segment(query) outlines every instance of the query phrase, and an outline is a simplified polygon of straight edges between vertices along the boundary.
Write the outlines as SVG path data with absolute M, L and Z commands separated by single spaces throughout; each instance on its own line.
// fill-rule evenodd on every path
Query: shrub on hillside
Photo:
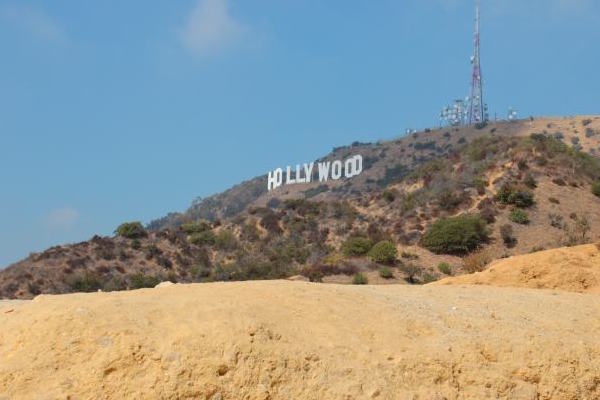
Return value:
M 370 259 L 375 262 L 387 264 L 388 263 L 392 263 L 396 260 L 397 256 L 397 250 L 395 245 L 389 241 L 384 240 L 379 242 L 373 246 L 370 250 L 368 254 Z
M 592 192 L 595 196 L 600 197 L 600 181 L 595 183 L 592 186 Z
M 130 277 L 130 285 L 132 289 L 151 288 L 155 287 L 157 285 L 161 282 L 161 279 L 155 276 L 150 275 L 146 275 L 142 273 L 138 273 Z
M 364 274 L 360 273 L 356 273 L 353 278 L 353 282 L 351 282 L 355 285 L 364 285 L 368 284 L 368 279 Z
M 513 222 L 524 225 L 528 224 L 530 221 L 528 214 L 524 211 L 520 209 L 516 208 L 514 209 L 513 209 L 509 215 L 509 219 Z
M 147 237 L 147 232 L 141 223 L 137 221 L 133 222 L 127 222 L 122 224 L 115 230 L 115 234 L 119 236 L 131 239 L 137 239 Z
M 530 174 L 527 174 L 524 179 L 523 181 L 524 185 L 530 189 L 535 189 L 537 186 L 537 182 L 534 177 Z
M 218 249 L 223 250 L 233 250 L 238 247 L 238 243 L 237 239 L 231 230 L 227 229 L 221 229 L 216 235 L 215 240 L 215 244 Z
M 198 221 L 197 221 L 186 223 L 181 226 L 181 230 L 187 234 L 190 235 L 207 231 L 211 229 L 211 226 L 209 222 L 202 220 Z
M 342 253 L 347 256 L 362 256 L 367 254 L 372 247 L 372 242 L 368 238 L 356 236 L 351 236 L 342 244 L 341 249 Z
M 421 275 L 422 271 L 420 267 L 413 264 L 407 263 L 408 264 L 403 264 L 400 268 L 400 269 L 406 276 L 406 281 L 412 284 L 414 284 L 418 282 L 417 277 Z
M 448 263 L 444 262 L 443 262 L 438 264 L 437 269 L 442 273 L 446 275 L 451 275 L 452 273 L 452 268 Z
M 486 227 L 486 223 L 481 217 L 473 215 L 463 215 L 461 216 L 441 219 L 435 222 L 427 231 L 424 235 L 422 240 L 422 244 L 431 251 L 437 254 L 464 254 L 473 251 L 488 240 L 488 232 Z
M 468 273 L 480 272 L 484 270 L 487 264 L 491 261 L 491 257 L 489 255 L 486 251 L 478 251 L 480 252 L 473 253 L 463 259 L 465 271 Z
M 526 208 L 532 206 L 534 203 L 534 196 L 532 192 L 528 190 L 516 187 L 509 185 L 503 185 L 499 190 L 496 196 L 496 200 L 501 204 L 514 205 L 520 208 Z
M 73 292 L 95 292 L 102 288 L 100 280 L 96 274 L 88 271 L 85 271 L 84 273 L 75 277 L 68 281 L 68 283 L 71 288 Z
M 215 234 L 211 231 L 206 231 L 202 232 L 194 233 L 194 234 L 190 236 L 190 243 L 194 244 L 197 246 L 202 246 L 206 245 L 211 246 L 216 243 L 216 239 Z
M 389 203 L 393 202 L 396 198 L 397 194 L 397 191 L 392 189 L 393 190 L 387 189 L 389 190 L 385 190 L 382 194 L 383 199 Z
M 515 246 L 518 240 L 514 237 L 513 233 L 513 229 L 511 225 L 509 224 L 505 224 L 500 227 L 500 233 L 504 243 L 507 247 L 511 248 Z
M 381 278 L 386 279 L 390 279 L 394 278 L 394 275 L 392 270 L 388 267 L 383 267 L 379 269 L 379 274 Z

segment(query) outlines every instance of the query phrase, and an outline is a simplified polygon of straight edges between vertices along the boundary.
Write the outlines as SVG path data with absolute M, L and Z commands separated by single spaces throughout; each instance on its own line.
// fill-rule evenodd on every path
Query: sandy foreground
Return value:
M 342 286 L 283 281 L 180 285 L 126 292 L 41 296 L 30 302 L 0 302 L 0 399 L 448 399 L 600 399 L 600 296 L 557 291 L 467 286 Z

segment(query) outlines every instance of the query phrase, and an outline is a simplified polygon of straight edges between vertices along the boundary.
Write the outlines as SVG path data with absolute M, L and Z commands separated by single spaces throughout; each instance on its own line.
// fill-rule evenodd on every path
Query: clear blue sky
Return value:
M 357 140 L 368 141 L 396 137 L 407 128 L 433 126 L 439 109 L 453 98 L 467 95 L 472 41 L 472 2 L 459 0 L 282 0 L 196 0 L 166 1 L 144 0 L 50 1 L 0 0 L 0 267 L 51 245 L 88 239 L 95 233 L 110 234 L 122 220 L 148 221 L 174 210 L 184 210 L 195 197 L 208 195 L 284 164 L 314 160 L 334 147 Z M 517 106 L 523 115 L 597 114 L 600 97 L 600 2 L 593 0 L 483 0 L 482 59 L 486 98 L 492 110 L 504 115 L 508 106 Z

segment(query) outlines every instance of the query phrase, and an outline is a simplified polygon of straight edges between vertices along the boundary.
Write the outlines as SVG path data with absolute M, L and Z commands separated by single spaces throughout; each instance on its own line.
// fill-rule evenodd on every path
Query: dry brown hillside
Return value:
M 597 242 L 600 235 L 600 116 L 559 118 L 538 118 L 514 122 L 499 122 L 477 127 L 460 127 L 429 130 L 395 140 L 337 148 L 324 159 L 342 159 L 357 153 L 364 157 L 364 172 L 358 177 L 334 182 L 289 186 L 267 193 L 264 176 L 239 185 L 221 194 L 197 202 L 185 213 L 171 215 L 132 232 L 124 231 L 113 237 L 95 237 L 86 242 L 58 246 L 32 255 L 0 272 L 0 298 L 31 298 L 39 294 L 120 290 L 150 287 L 163 280 L 183 283 L 287 278 L 298 274 L 314 282 L 357 283 L 426 283 L 442 278 L 481 270 L 492 260 L 553 248 Z
M 600 296 L 564 292 L 486 287 L 432 286 L 347 286 L 280 281 L 179 285 L 126 292 L 41 296 L 32 301 L 0 303 L 0 399 L 40 398 L 59 399 L 95 398 L 100 399 L 205 399 L 209 400 L 368 399 L 486 399 L 591 400 L 600 398 Z

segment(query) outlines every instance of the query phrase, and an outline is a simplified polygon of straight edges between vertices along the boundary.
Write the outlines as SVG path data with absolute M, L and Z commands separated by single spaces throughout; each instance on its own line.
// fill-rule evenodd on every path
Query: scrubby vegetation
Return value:
M 364 285 L 368 284 L 368 279 L 364 274 L 360 273 L 356 273 L 353 278 L 353 279 L 352 283 L 355 285 Z
M 385 240 L 379 242 L 372 247 L 368 253 L 370 259 L 377 263 L 388 264 L 392 263 L 396 260 L 397 256 L 397 250 L 395 245 L 389 241 Z
M 368 238 L 362 237 L 349 237 L 342 245 L 341 251 L 347 256 L 362 256 L 368 254 L 372 247 L 372 242 Z
M 513 222 L 524 225 L 529 224 L 530 220 L 528 215 L 526 211 L 516 208 L 511 211 L 509 215 L 509 219 Z
M 446 275 L 451 275 L 452 273 L 452 268 L 449 263 L 443 262 L 438 264 L 437 269 L 442 273 Z
M 496 199 L 500 204 L 514 205 L 520 208 L 526 208 L 532 206 L 534 203 L 534 197 L 533 193 L 526 189 L 517 187 L 510 185 L 503 185 L 496 195 Z
M 488 240 L 488 232 L 485 221 L 481 217 L 473 215 L 465 215 L 461 216 L 441 219 L 435 222 L 432 226 L 425 234 L 422 241 L 423 245 L 431 251 L 438 254 L 453 254 L 460 255 L 468 253 L 476 249 Z
M 116 235 L 131 239 L 138 239 L 142 238 L 147 237 L 147 232 L 141 223 L 136 221 L 137 222 L 129 222 L 121 224 L 115 231 Z
M 600 180 L 599 182 L 595 182 L 592 186 L 592 192 L 595 196 L 600 197 Z
M 59 246 L 29 257 L 26 264 L 34 267 L 27 271 L 33 278 L 18 277 L 20 284 L 0 280 L 0 296 L 8 297 L 74 291 L 117 290 L 154 286 L 160 281 L 195 282 L 285 278 L 301 274 L 314 281 L 321 281 L 330 276 L 332 280 L 350 283 L 356 273 L 404 276 L 409 283 L 422 283 L 442 275 L 463 272 L 462 260 L 439 264 L 417 247 L 422 246 L 437 254 L 448 254 L 463 257 L 470 272 L 483 268 L 481 249 L 489 249 L 493 257 L 528 252 L 534 245 L 530 232 L 542 232 L 544 245 L 573 245 L 590 241 L 598 236 L 595 211 L 584 209 L 569 217 L 566 209 L 573 205 L 573 188 L 589 190 L 600 198 L 600 160 L 579 150 L 592 151 L 590 143 L 600 139 L 595 134 L 571 146 L 574 132 L 563 125 L 552 133 L 544 129 L 532 135 L 529 125 L 522 127 L 528 136 L 504 135 L 502 123 L 486 129 L 456 128 L 445 132 L 435 131 L 397 140 L 357 146 L 364 158 L 364 172 L 360 178 L 316 184 L 312 189 L 265 194 L 265 176 L 248 181 L 222 194 L 196 201 L 186 213 L 174 213 L 145 227 L 139 222 L 124 223 L 116 229 L 117 238 L 95 237 L 90 241 L 68 246 Z M 38 273 L 50 267 L 60 279 Z M 406 250 L 397 255 L 396 242 Z M 598 130 L 594 120 L 586 128 Z M 497 236 L 489 247 L 491 231 Z M 587 204 L 589 197 L 580 196 Z
M 388 267 L 381 267 L 379 270 L 379 274 L 381 278 L 386 279 L 392 279 L 394 276 L 392 269 Z

